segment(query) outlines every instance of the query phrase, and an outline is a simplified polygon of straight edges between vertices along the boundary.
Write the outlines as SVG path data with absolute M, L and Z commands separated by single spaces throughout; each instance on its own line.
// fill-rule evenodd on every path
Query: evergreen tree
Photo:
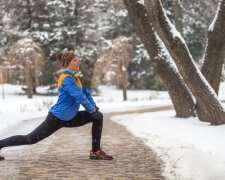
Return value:
M 20 0 L 16 1 L 10 0 L 8 1 L 0 1 L 0 44 L 6 50 L 20 39 L 26 37 L 31 38 L 42 47 L 45 57 L 45 63 L 43 73 L 44 79 L 43 84 L 50 84 L 54 83 L 54 73 L 59 67 L 55 56 L 59 51 L 66 50 L 73 50 L 78 53 L 81 63 L 81 71 L 84 75 L 82 79 L 85 85 L 89 86 L 92 78 L 94 64 L 99 54 L 100 49 L 111 40 L 121 36 L 129 37 L 129 42 L 134 46 L 134 59 L 131 65 L 128 69 L 130 76 L 131 88 L 151 88 L 159 86 L 152 85 L 157 81 L 151 68 L 146 68 L 145 64 L 146 64 L 149 58 L 145 55 L 146 53 L 140 40 L 135 34 L 127 16 L 127 11 L 122 1 L 117 0 L 113 1 L 99 0 L 53 0 L 49 1 L 41 0 L 37 1 L 33 0 L 28 0 L 24 1 Z M 144 69 L 144 73 L 140 69 Z

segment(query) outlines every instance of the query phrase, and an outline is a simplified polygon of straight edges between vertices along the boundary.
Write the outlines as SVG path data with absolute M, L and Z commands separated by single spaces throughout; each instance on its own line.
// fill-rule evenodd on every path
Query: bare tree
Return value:
M 36 92 L 36 88 L 39 84 L 40 79 L 43 66 L 44 55 L 41 48 L 31 39 L 26 38 L 20 40 L 14 45 L 12 47 L 9 53 L 9 58 L 8 56 L 9 61 L 12 65 L 16 66 L 19 71 L 19 75 L 24 79 L 27 86 L 26 91 L 27 89 L 28 98 L 32 98 L 32 94 Z
M 134 27 L 141 39 L 145 46 L 148 53 L 151 58 L 151 63 L 154 65 L 156 72 L 160 77 L 164 83 L 167 88 L 175 109 L 177 117 L 184 117 L 186 118 L 191 116 L 195 116 L 195 106 L 194 101 L 190 92 L 186 86 L 176 67 L 171 58 L 169 54 L 165 48 L 163 43 L 155 32 L 146 14 L 146 10 L 144 6 L 136 1 L 123 0 L 128 10 L 129 15 Z
M 32 73 L 32 62 L 30 58 L 28 57 L 24 57 L 25 61 L 24 59 L 24 68 L 25 66 L 24 72 L 25 78 L 25 82 L 27 86 L 27 92 L 28 98 L 32 98 L 33 94 L 33 88 Z
M 186 84 L 189 88 L 196 99 L 198 103 L 196 107 L 197 112 L 200 120 L 205 121 L 211 122 L 211 123 L 216 125 L 225 123 L 225 113 L 222 106 L 217 97 L 215 92 L 201 73 L 194 61 L 184 40 L 180 34 L 171 23 L 165 14 L 160 0 L 145 0 L 145 5 L 150 22 L 152 22 L 155 29 L 159 34 L 166 46 L 177 66 Z
M 160 0 L 152 1 L 145 1 L 145 5 L 147 10 L 148 15 L 153 23 L 156 30 L 166 45 L 170 53 L 178 67 L 179 71 L 184 79 L 185 82 L 195 97 L 198 103 L 196 107 L 197 112 L 200 120 L 204 121 L 208 121 L 214 124 L 223 124 L 225 121 L 225 114 L 223 108 L 216 95 L 216 94 L 212 88 L 201 73 L 197 66 L 196 66 L 184 40 L 177 30 L 174 27 L 166 16 L 162 7 Z
M 121 36 L 117 38 L 112 40 L 107 46 L 101 49 L 99 58 L 97 60 L 95 64 L 94 70 L 94 74 L 92 80 L 92 89 L 97 89 L 97 88 L 100 84 L 109 85 L 115 85 L 119 88 L 123 90 L 123 100 L 127 100 L 127 88 L 129 84 L 128 79 L 128 71 L 127 69 L 132 59 L 133 53 L 132 55 L 133 49 L 133 48 L 129 43 L 126 37 Z
M 141 5 L 143 6 L 142 12 L 144 8 L 147 13 L 143 15 L 149 18 L 147 20 L 145 17 L 145 22 L 143 22 L 143 27 L 147 24 L 152 24 L 152 27 L 149 28 L 148 32 L 143 35 L 146 40 L 150 35 L 148 34 L 156 34 L 159 36 L 158 39 L 162 40 L 165 45 L 165 49 L 167 49 L 169 53 L 175 62 L 183 79 L 185 83 L 191 91 L 195 98 L 198 103 L 196 107 L 197 112 L 199 119 L 203 121 L 207 121 L 214 125 L 223 124 L 225 123 L 225 114 L 222 106 L 217 97 L 215 92 L 201 73 L 194 61 L 184 40 L 180 34 L 176 29 L 171 23 L 165 14 L 160 0 L 131 1 L 124 0 L 125 4 L 135 4 L 136 8 L 131 10 L 128 8 L 128 12 L 135 10 Z M 158 59 L 158 54 L 155 54 L 156 55 L 150 58 L 154 59 Z M 142 27 L 140 26 L 136 29 L 141 29 Z M 157 47 L 158 49 L 157 44 L 153 44 Z M 225 0 L 222 0 L 221 3 L 224 1 L 225 3 Z M 153 30 L 149 30 L 153 27 Z
M 123 91 L 123 100 L 126 101 L 127 99 L 127 88 L 129 84 L 128 83 L 128 77 L 127 68 L 130 62 L 131 62 L 132 56 L 131 51 L 132 53 L 132 46 L 128 43 L 126 38 L 122 37 L 120 37 L 114 40 L 114 48 L 112 48 L 109 55 L 113 57 L 116 60 L 118 68 L 116 78 L 117 84 Z

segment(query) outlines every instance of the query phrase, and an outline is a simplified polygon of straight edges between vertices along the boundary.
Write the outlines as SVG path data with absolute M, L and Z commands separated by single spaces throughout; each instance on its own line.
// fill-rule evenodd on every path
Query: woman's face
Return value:
M 68 69 L 73 72 L 77 71 L 78 69 L 79 71 L 79 61 L 77 57 L 73 58 L 67 68 Z

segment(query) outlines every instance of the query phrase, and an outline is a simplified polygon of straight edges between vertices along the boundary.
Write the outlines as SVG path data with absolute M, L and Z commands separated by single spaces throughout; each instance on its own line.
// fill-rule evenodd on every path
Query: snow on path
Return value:
M 225 179 L 225 144 L 222 139 L 225 137 L 225 125 L 219 126 L 210 126 L 209 123 L 202 122 L 195 118 L 182 119 L 178 118 L 174 118 L 175 112 L 173 111 L 163 111 L 159 112 L 136 114 L 131 114 L 119 116 L 114 116 L 111 120 L 123 125 L 132 133 L 136 136 L 141 138 L 145 143 L 147 145 L 152 148 L 165 163 L 165 176 L 169 179 L 195 179 L 202 180 Z

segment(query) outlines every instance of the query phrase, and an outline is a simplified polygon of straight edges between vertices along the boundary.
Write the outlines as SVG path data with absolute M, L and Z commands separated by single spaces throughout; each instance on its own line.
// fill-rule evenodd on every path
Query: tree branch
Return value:
M 218 95 L 220 80 L 222 72 L 222 66 L 224 62 L 225 56 L 225 39 L 224 41 L 225 33 L 225 0 L 221 0 L 218 6 L 216 14 L 208 30 L 208 40 L 205 52 L 203 56 L 202 65 L 202 73 L 215 91 Z

